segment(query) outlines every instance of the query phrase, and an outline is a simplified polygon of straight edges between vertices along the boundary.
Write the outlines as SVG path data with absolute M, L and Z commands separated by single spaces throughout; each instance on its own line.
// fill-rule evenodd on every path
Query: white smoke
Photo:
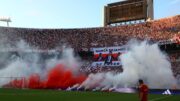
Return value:
M 149 44 L 145 41 L 146 42 L 136 43 L 130 44 L 127 52 L 121 56 L 121 59 L 123 68 L 123 72 L 118 74 L 114 74 L 113 72 L 104 73 L 90 74 L 87 79 L 78 88 L 84 87 L 87 89 L 92 89 L 92 88 L 105 90 L 109 88 L 126 87 L 135 87 L 137 84 L 138 79 L 142 79 L 148 84 L 150 88 L 171 88 L 173 87 L 171 86 L 176 84 L 176 80 L 173 76 L 171 69 L 171 65 L 166 54 L 162 53 L 159 48 L 157 44 Z M 42 59 L 39 53 L 37 52 L 32 52 L 35 50 L 39 50 L 35 48 L 30 46 L 26 43 L 23 41 L 21 41 L 16 44 L 17 45 L 12 47 L 15 49 L 18 49 L 18 56 L 9 54 L 8 52 L 5 53 L 1 52 L 0 55 L 0 60 L 4 60 L 4 65 L 1 67 L 0 72 L 0 86 L 4 86 L 2 85 L 9 83 L 12 79 L 10 78 L 19 77 L 24 77 L 26 78 L 35 73 L 39 74 L 42 79 L 46 78 L 47 72 L 48 71 L 55 66 L 60 63 L 65 65 L 68 69 L 69 68 L 74 71 L 74 73 L 78 72 L 80 65 L 79 59 L 76 58 L 73 52 L 73 49 L 69 48 L 64 48 L 62 54 L 61 58 L 59 60 L 58 55 L 56 55 L 49 59 L 45 60 L 41 64 L 40 62 Z M 1 44 L 0 42 L 1 49 L 6 49 L 6 47 L 2 44 L 6 44 L 3 41 Z M 55 54 L 59 52 L 55 51 L 52 51 L 47 53 L 48 54 Z M 23 51 L 28 51 L 32 54 L 26 54 L 28 53 Z M 12 46 L 8 46 L 8 48 L 11 47 Z M 6 78 L 8 77 L 9 79 Z
M 80 65 L 79 58 L 77 57 L 75 57 L 74 52 L 72 48 L 64 48 L 62 52 L 63 53 L 60 53 L 54 50 L 52 51 L 48 51 L 44 54 L 49 54 L 54 55 L 54 56 L 48 59 L 44 59 L 41 55 L 40 53 L 44 52 L 40 50 L 27 44 L 25 41 L 22 40 L 16 43 L 15 46 L 9 46 L 11 45 L 5 47 L 3 44 L 7 44 L 3 42 L 1 43 L 0 44 L 1 48 L 0 57 L 1 55 L 0 60 L 3 60 L 3 65 L 0 64 L 1 65 L 0 74 L 0 87 L 1 87 L 6 84 L 15 79 L 19 79 L 31 77 L 29 76 L 33 74 L 37 74 L 42 78 L 40 79 L 45 79 L 49 70 L 50 70 L 55 66 L 58 64 L 63 64 L 64 66 L 73 70 L 73 73 L 77 73 L 81 64 Z M 12 53 L 10 53 L 14 51 L 18 54 L 12 54 Z M 58 59 L 58 55 L 61 55 L 60 59 L 59 57 Z M 6 52 L 3 50 L 9 51 L 11 52 Z
M 3 65 L 0 64 L 1 65 L 0 74 L 0 86 L 2 86 L 10 82 L 11 80 L 16 79 L 22 79 L 22 77 L 28 77 L 28 76 L 33 73 L 31 72 L 35 73 L 39 73 L 40 72 L 40 68 L 36 67 L 39 65 L 37 64 L 38 58 L 38 54 L 31 54 L 29 55 L 24 53 L 26 52 L 22 50 L 29 50 L 27 51 L 33 50 L 22 40 L 17 43 L 17 46 L 13 47 L 14 46 L 10 47 L 10 45 L 6 46 L 3 47 L 3 44 L 6 45 L 6 43 L 1 43 L 1 50 L 0 55 L 3 57 L 0 57 L 1 60 L 5 60 L 3 61 Z M 18 48 L 18 56 L 14 54 L 13 54 L 9 52 L 15 51 L 17 50 Z M 8 52 L 5 52 L 6 51 Z M 31 67 L 33 68 L 30 68 Z
M 129 45 L 129 48 L 127 52 L 121 56 L 122 65 L 123 69 L 123 72 L 118 74 L 114 74 L 111 72 L 105 73 L 101 73 L 93 74 L 89 75 L 88 79 L 82 84 L 82 86 L 89 87 L 93 87 L 96 83 L 100 85 L 98 86 L 102 88 L 119 87 L 134 87 L 137 85 L 137 81 L 140 79 L 142 79 L 148 84 L 150 88 L 172 88 L 176 83 L 176 81 L 174 77 L 171 69 L 171 65 L 166 54 L 165 54 L 159 49 L 157 44 L 148 44 L 145 40 L 144 42 L 138 43 L 139 42 L 135 43 L 133 41 L 133 44 Z

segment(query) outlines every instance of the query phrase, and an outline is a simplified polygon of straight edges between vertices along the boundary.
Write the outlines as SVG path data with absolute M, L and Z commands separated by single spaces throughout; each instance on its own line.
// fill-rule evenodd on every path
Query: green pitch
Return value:
M 67 91 L 47 90 L 30 90 L 26 89 L 22 90 L 18 89 L 0 89 L 0 101 L 138 101 L 138 95 L 136 94 L 124 94 L 120 93 L 104 92 L 85 92 Z M 165 95 L 149 95 L 149 101 L 180 101 L 180 96 L 178 95 L 174 96 L 176 95 L 169 96 Z

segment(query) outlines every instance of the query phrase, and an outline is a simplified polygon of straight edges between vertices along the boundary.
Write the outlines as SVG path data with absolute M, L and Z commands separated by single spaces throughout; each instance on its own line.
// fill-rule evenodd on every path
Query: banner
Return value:
M 114 53 L 123 52 L 127 49 L 124 48 L 126 47 L 124 46 L 120 47 L 110 47 L 96 48 L 92 48 L 92 50 L 94 53 L 95 54 L 103 53 L 104 54 L 108 54 L 110 52 Z
M 120 58 L 121 54 L 124 54 L 126 50 L 125 46 L 121 46 L 123 47 L 110 47 L 98 48 L 94 48 L 92 49 L 94 54 L 93 60 L 95 61 L 92 63 L 92 66 L 121 66 L 121 62 Z
M 103 61 L 99 62 L 93 62 L 92 65 L 94 67 L 98 66 L 96 67 L 109 66 L 121 66 L 121 62 L 119 61 L 112 61 L 112 64 L 108 63 L 110 64 L 108 64 Z

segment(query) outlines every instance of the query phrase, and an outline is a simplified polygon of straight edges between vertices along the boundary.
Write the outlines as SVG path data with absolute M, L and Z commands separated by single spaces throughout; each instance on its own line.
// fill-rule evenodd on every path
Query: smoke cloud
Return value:
M 45 54 L 55 54 L 51 58 L 45 59 L 41 56 L 41 52 L 37 52 L 38 49 L 27 44 L 26 42 L 22 41 L 19 42 L 13 46 L 7 44 L 1 40 L 0 44 L 0 48 L 3 50 L 13 49 L 17 49 L 16 54 L 11 53 L 2 51 L 0 53 L 0 60 L 4 60 L 0 64 L 1 65 L 0 72 L 0 87 L 8 87 L 13 86 L 21 88 L 23 87 L 32 88 L 36 88 L 67 89 L 76 88 L 80 89 L 81 88 L 98 90 L 100 89 L 102 90 L 113 89 L 121 87 L 136 87 L 138 79 L 142 79 L 148 84 L 150 88 L 172 88 L 173 85 L 176 85 L 176 81 L 173 75 L 170 62 L 168 60 L 168 56 L 159 49 L 157 44 L 150 44 L 146 41 L 142 42 L 129 42 L 126 53 L 124 53 L 121 57 L 123 72 L 121 73 L 116 73 L 112 72 L 104 73 L 89 74 L 88 77 L 82 73 L 79 72 L 80 67 L 82 65 L 79 58 L 75 56 L 72 48 L 63 48 L 61 55 L 56 51 L 49 51 Z
M 74 52 L 72 48 L 63 48 L 62 54 L 56 51 L 47 51 L 45 54 L 52 57 L 44 59 L 44 57 L 40 54 L 44 51 L 42 51 L 36 48 L 32 47 L 22 40 L 16 43 L 15 46 L 4 46 L 5 42 L 2 42 L 0 55 L 1 55 L 0 59 L 3 60 L 3 65 L 1 65 L 0 74 L 0 86 L 3 87 L 3 86 L 8 87 L 16 87 L 23 88 L 21 87 L 32 88 L 52 88 L 50 89 L 59 88 L 64 89 L 68 87 L 73 85 L 82 83 L 86 78 L 87 77 L 83 74 L 78 72 L 81 66 L 81 64 L 78 57 L 75 57 Z M 5 51 L 10 51 L 8 52 Z
M 168 60 L 168 56 L 162 52 L 159 48 L 157 44 L 150 44 L 146 41 L 142 42 L 137 42 L 133 41 L 128 44 L 128 49 L 126 53 L 122 55 L 121 56 L 122 65 L 123 69 L 123 73 L 115 74 L 111 72 L 105 73 L 101 73 L 93 74 L 89 75 L 89 76 L 85 82 L 83 82 L 82 86 L 84 86 L 88 88 L 94 88 L 98 86 L 105 89 L 105 88 L 116 87 L 114 88 L 121 87 L 136 87 L 138 79 L 143 79 L 149 86 L 151 88 L 172 88 L 175 84 L 176 86 L 176 81 L 173 75 L 170 62 Z

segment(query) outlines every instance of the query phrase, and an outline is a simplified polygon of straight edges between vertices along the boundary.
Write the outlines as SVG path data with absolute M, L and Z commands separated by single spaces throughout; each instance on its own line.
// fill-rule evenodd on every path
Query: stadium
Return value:
M 156 20 L 154 21 L 153 0 L 128 0 L 115 3 L 111 3 L 104 7 L 104 27 L 85 28 L 63 29 L 51 29 L 10 27 L 0 26 L 0 99 L 10 101 L 21 101 L 25 100 L 30 101 L 41 101 L 39 100 L 55 101 L 60 100 L 73 101 L 108 101 L 112 100 L 116 101 L 120 100 L 125 101 L 139 101 L 137 92 L 138 80 L 142 78 L 149 87 L 149 94 L 148 101 L 179 101 L 180 87 L 180 15 L 176 15 Z M 6 19 L 4 18 L 0 20 L 8 23 L 11 22 L 10 18 Z M 125 10 L 124 8 L 130 8 Z

